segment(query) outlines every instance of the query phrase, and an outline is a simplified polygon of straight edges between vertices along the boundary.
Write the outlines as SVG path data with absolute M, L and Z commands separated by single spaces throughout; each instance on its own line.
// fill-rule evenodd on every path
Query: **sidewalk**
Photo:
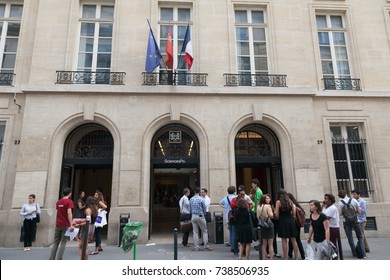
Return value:
M 182 240 L 178 240 L 178 250 L 177 254 L 179 260 L 234 260 L 233 254 L 230 252 L 230 248 L 223 244 L 209 244 L 214 250 L 209 252 L 205 251 L 195 251 L 190 247 L 183 247 L 180 242 Z M 136 260 L 174 260 L 174 248 L 173 244 L 161 244 L 155 243 L 137 244 L 136 253 Z M 31 251 L 24 252 L 22 247 L 18 248 L 0 248 L 0 260 L 48 260 L 51 251 L 51 247 L 33 247 Z M 371 251 L 368 255 L 368 260 L 390 260 L 390 238 L 368 238 Z M 89 260 L 133 260 L 133 248 L 129 253 L 124 253 L 120 247 L 112 245 L 103 245 L 103 251 L 97 255 L 89 256 Z M 64 260 L 79 260 L 78 247 L 78 243 L 74 241 L 68 241 L 64 256 Z M 342 239 L 342 243 L 344 256 L 344 260 L 366 261 L 357 259 L 352 257 L 350 249 L 346 239 Z M 252 246 L 250 259 L 255 260 L 259 259 L 258 252 L 253 247 L 258 244 L 253 243 Z M 278 253 L 282 255 L 282 248 L 280 239 L 278 239 Z M 89 247 L 89 252 L 93 252 L 94 244 L 90 242 Z M 276 258 L 273 260 L 281 260 Z

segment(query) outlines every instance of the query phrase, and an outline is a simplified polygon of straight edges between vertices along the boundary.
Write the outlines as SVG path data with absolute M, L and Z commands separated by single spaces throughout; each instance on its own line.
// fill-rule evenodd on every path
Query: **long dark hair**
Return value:
M 294 205 L 299 208 L 305 213 L 304 209 L 303 209 L 299 203 L 291 193 L 287 193 L 287 195 L 291 200 Z
M 278 192 L 278 200 L 279 200 L 281 205 L 280 207 L 282 211 L 291 211 L 292 209 L 292 202 L 290 198 L 288 197 L 287 193 L 284 189 L 280 189 Z
M 91 210 L 92 216 L 95 217 L 98 215 L 98 208 L 96 204 L 96 202 L 93 196 L 88 196 L 86 200 L 86 208 L 90 208 Z

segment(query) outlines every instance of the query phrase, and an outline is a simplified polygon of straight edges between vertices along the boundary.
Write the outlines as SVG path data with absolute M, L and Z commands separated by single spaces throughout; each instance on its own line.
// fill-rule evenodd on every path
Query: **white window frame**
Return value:
M 3 73 L 14 73 L 16 64 L 16 59 L 18 46 L 17 46 L 15 52 L 6 52 L 5 50 L 5 46 L 7 38 L 17 38 L 18 40 L 18 44 L 19 45 L 20 38 L 21 24 L 22 16 L 19 18 L 14 18 L 10 17 L 11 7 L 14 6 L 21 6 L 23 10 L 23 3 L 16 2 L 14 3 L 8 2 L 6 3 L 0 3 L 0 4 L 5 5 L 5 9 L 4 16 L 3 18 L 0 18 L 0 22 L 4 23 L 3 24 L 0 36 L 0 72 Z M 20 25 L 19 32 L 19 36 L 17 37 L 7 37 L 8 27 L 9 23 L 17 23 Z M 15 56 L 14 68 L 3 68 L 3 63 L 4 55 L 7 54 L 14 54 Z
M 319 51 L 322 76 L 325 78 L 334 78 L 336 79 L 341 78 L 345 78 L 350 79 L 352 76 L 352 72 L 351 61 L 348 38 L 348 31 L 346 27 L 346 21 L 344 13 L 316 12 L 315 17 L 316 28 L 317 32 L 318 48 L 320 49 L 321 46 L 318 37 L 319 32 L 324 32 L 328 33 L 329 37 L 329 44 L 331 57 L 331 61 L 333 66 L 333 74 L 328 74 L 323 72 L 322 63 L 325 60 L 321 58 L 321 51 Z M 334 33 L 341 32 L 344 34 L 345 42 L 345 46 L 347 54 L 347 60 L 346 60 L 348 64 L 349 74 L 340 74 L 337 62 L 342 60 L 337 60 L 334 41 Z M 331 16 L 337 16 L 341 17 L 342 23 L 342 28 L 335 28 L 331 27 Z M 317 16 L 325 16 L 326 18 L 327 27 L 317 27 Z
M 173 58 L 173 69 L 176 69 L 180 72 L 187 72 L 188 70 L 186 65 L 184 61 L 185 54 L 181 52 L 182 45 L 184 41 L 185 32 L 182 38 L 177 37 L 179 33 L 178 31 L 179 27 L 185 29 L 187 28 L 187 25 L 190 25 L 191 37 L 192 44 L 194 42 L 193 35 L 194 37 L 192 25 L 193 10 L 191 6 L 185 5 L 172 6 L 160 5 L 159 8 L 159 26 L 158 33 L 160 50 L 165 62 L 166 53 L 163 49 L 163 45 L 165 49 L 166 37 L 162 37 L 161 28 L 164 26 L 168 27 L 170 24 L 171 28 L 172 36 Z M 161 17 L 162 14 L 161 9 L 173 9 L 173 17 L 172 21 L 162 20 Z M 188 9 L 190 13 L 190 21 L 179 21 L 179 9 Z M 161 61 L 160 66 L 160 70 L 165 70 L 165 63 Z M 183 61 L 183 68 L 178 68 L 178 63 L 180 59 Z
M 252 8 L 238 6 L 234 8 L 234 26 L 235 42 L 236 56 L 237 72 L 240 74 L 268 74 L 270 67 L 269 62 L 268 39 L 268 31 L 267 14 L 266 9 L 260 7 L 258 8 L 250 7 Z M 253 34 L 253 28 L 259 28 L 264 29 L 265 37 L 266 54 L 267 70 L 256 70 L 255 65 L 254 43 Z M 236 29 L 239 28 L 248 28 L 249 50 L 250 66 L 250 70 L 239 70 L 239 58 L 243 55 L 239 55 L 238 51 L 237 46 L 238 39 Z M 247 15 L 248 23 L 237 23 L 235 19 L 235 15 L 236 11 L 246 11 Z M 263 13 L 264 23 L 252 23 L 252 11 L 260 11 Z M 264 57 L 263 55 L 258 57 Z
M 104 71 L 109 72 L 112 68 L 112 63 L 113 37 L 113 33 L 111 37 L 103 37 L 106 38 L 111 38 L 111 52 L 106 54 L 110 54 L 111 58 L 110 68 L 98 68 L 97 63 L 99 40 L 100 39 L 99 34 L 99 30 L 100 24 L 111 24 L 114 33 L 114 15 L 112 19 L 105 19 L 100 18 L 101 12 L 102 7 L 113 7 L 115 11 L 115 6 L 112 4 L 107 4 L 103 3 L 101 4 L 95 3 L 84 3 L 80 5 L 79 27 L 78 28 L 79 32 L 78 41 L 77 55 L 76 66 L 78 71 L 89 71 L 93 72 L 98 71 Z M 91 52 L 80 52 L 80 45 L 82 37 L 81 34 L 81 27 L 82 23 L 93 23 L 94 25 L 93 47 L 92 54 L 92 61 L 91 68 L 79 65 L 80 54 L 87 53 Z M 83 18 L 83 10 L 84 6 L 96 6 L 96 11 L 94 18 Z

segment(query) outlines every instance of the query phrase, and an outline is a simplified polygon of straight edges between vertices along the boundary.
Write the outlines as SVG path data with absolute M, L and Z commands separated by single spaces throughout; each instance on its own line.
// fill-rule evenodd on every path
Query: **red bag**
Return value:
M 296 215 L 295 220 L 296 224 L 300 227 L 303 227 L 306 219 L 305 214 L 302 209 L 301 209 L 298 207 L 296 207 Z

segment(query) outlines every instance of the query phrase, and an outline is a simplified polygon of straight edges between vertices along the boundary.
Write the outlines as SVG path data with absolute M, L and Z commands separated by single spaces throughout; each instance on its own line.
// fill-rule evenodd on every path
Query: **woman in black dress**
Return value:
M 291 239 L 290 240 L 293 246 L 294 255 L 294 259 L 297 259 L 298 252 L 298 248 L 296 240 L 296 237 L 298 233 L 295 223 L 296 207 L 292 202 L 287 195 L 286 191 L 284 189 L 280 189 L 278 193 L 278 199 L 275 206 L 275 216 L 279 219 L 278 231 L 278 235 L 282 240 L 283 257 L 286 261 L 288 258 L 288 253 L 287 239 Z
M 239 249 L 239 259 L 241 260 L 245 250 L 245 255 L 247 260 L 249 260 L 252 240 L 252 227 L 250 219 L 251 219 L 247 202 L 244 198 L 239 198 L 237 204 L 238 210 L 237 208 L 236 217 L 237 222 L 236 226 L 237 234 L 237 239 L 240 244 Z

